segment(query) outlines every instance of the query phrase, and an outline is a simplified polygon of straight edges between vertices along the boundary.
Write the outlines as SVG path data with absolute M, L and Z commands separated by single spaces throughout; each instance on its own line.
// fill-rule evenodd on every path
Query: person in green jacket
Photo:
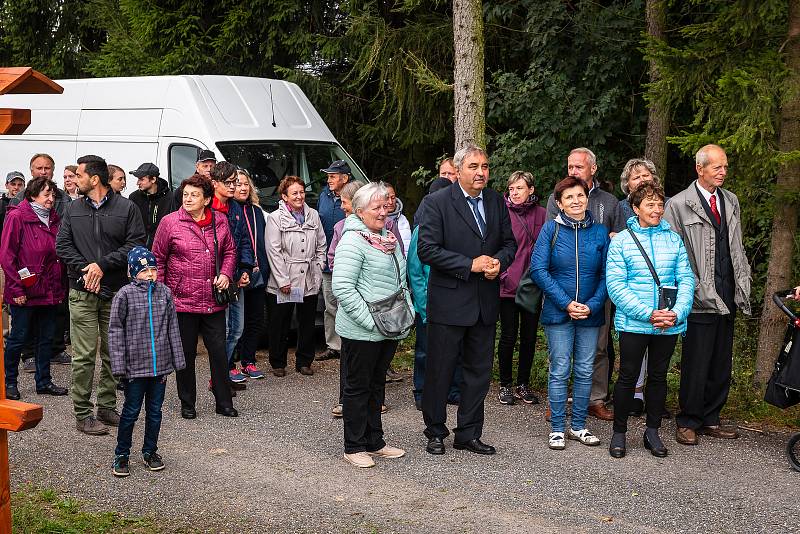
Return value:
M 332 284 L 332 290 L 338 302 L 336 321 L 336 332 L 342 339 L 342 358 L 346 372 L 343 402 L 345 459 L 355 467 L 367 468 L 376 465 L 371 457 L 396 458 L 404 456 L 406 451 L 385 444 L 381 420 L 381 407 L 385 392 L 385 373 L 395 353 L 399 340 L 407 336 L 407 331 L 394 338 L 387 338 L 378 331 L 367 304 L 391 296 L 399 290 L 406 275 L 406 264 L 396 237 L 385 229 L 387 213 L 385 205 L 388 191 L 382 182 L 369 184 L 357 190 L 352 199 L 353 214 L 346 219 L 341 240 L 336 247 Z M 405 293 L 410 307 L 410 297 Z

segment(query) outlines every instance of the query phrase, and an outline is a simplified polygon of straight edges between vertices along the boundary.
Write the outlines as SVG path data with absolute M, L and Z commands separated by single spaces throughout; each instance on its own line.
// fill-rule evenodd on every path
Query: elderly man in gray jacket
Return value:
M 706 145 L 696 153 L 697 180 L 671 200 L 666 209 L 664 217 L 675 231 L 682 236 L 696 280 L 694 301 L 682 347 L 681 378 L 679 395 L 680 411 L 677 416 L 676 442 L 686 445 L 698 445 L 697 433 L 725 439 L 739 438 L 735 430 L 720 426 L 720 412 L 727 400 L 731 380 L 734 322 L 737 308 L 750 315 L 749 297 L 751 274 L 742 241 L 740 205 L 735 194 L 722 188 L 728 169 L 727 157 L 723 149 L 716 145 Z

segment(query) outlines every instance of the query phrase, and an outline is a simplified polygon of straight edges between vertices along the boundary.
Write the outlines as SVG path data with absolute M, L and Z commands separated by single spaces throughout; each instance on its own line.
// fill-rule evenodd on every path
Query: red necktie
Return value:
M 721 224 L 721 217 L 719 212 L 717 208 L 716 196 L 712 194 L 710 197 L 710 208 L 713 215 L 718 225 Z

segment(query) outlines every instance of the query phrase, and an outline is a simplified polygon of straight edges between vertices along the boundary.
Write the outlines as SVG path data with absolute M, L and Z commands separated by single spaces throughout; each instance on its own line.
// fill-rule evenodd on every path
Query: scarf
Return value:
M 302 206 L 299 210 L 295 210 L 290 204 L 284 202 L 284 204 L 297 223 L 301 226 L 305 223 L 304 207 L 306 206 Z
M 386 254 L 393 254 L 397 244 L 397 239 L 393 233 L 389 232 L 384 236 L 380 234 L 364 231 L 357 232 L 374 248 Z
M 47 208 L 31 200 L 30 205 L 34 212 L 42 223 L 49 227 L 50 209 Z
M 212 221 L 212 214 L 211 209 L 204 209 L 204 215 L 200 220 L 195 221 L 202 229 L 210 225 Z
M 212 202 L 211 207 L 216 210 L 227 215 L 229 210 L 229 204 L 230 200 L 224 204 L 214 195 Z

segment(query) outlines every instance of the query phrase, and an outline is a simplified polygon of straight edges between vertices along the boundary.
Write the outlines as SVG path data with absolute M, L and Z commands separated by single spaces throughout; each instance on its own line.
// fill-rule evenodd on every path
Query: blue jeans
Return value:
M 565 432 L 566 407 L 569 381 L 572 367 L 573 389 L 573 400 L 571 426 L 572 430 L 583 430 L 585 426 L 592 383 L 593 366 L 596 346 L 600 327 L 583 327 L 571 320 L 567 323 L 556 325 L 545 325 L 544 330 L 547 338 L 550 362 L 548 388 L 548 395 L 551 411 L 551 422 L 552 432 Z
M 421 401 L 424 384 L 427 350 L 427 324 L 422 322 L 421 316 L 417 313 L 416 318 L 416 332 L 415 355 L 413 373 L 413 394 L 416 402 Z M 462 369 L 460 364 L 456 364 L 448 397 L 448 402 L 459 402 L 460 398 L 460 385 L 462 381 Z
M 32 339 L 37 339 L 37 346 L 33 348 L 36 362 L 35 382 L 37 391 L 44 388 L 52 382 L 50 370 L 50 359 L 52 355 L 52 340 L 55 329 L 55 323 L 54 318 L 57 306 L 21 306 L 10 304 L 9 308 L 12 324 L 5 348 L 4 362 L 5 366 L 5 384 L 17 386 L 19 370 L 19 364 L 23 347 Z M 36 332 L 32 332 L 32 326 L 36 328 Z
M 117 445 L 115 451 L 115 455 L 129 456 L 131 447 L 134 425 L 140 413 L 142 405 L 146 402 L 145 407 L 146 413 L 144 439 L 142 453 L 149 453 L 156 452 L 162 417 L 162 407 L 165 395 L 167 375 L 154 377 L 138 378 L 124 380 L 125 390 L 125 399 L 120 418 L 117 436 Z
M 226 310 L 227 331 L 226 342 L 226 353 L 230 368 L 234 369 L 233 356 L 234 350 L 244 330 L 244 291 L 240 288 L 238 300 L 229 304 Z

